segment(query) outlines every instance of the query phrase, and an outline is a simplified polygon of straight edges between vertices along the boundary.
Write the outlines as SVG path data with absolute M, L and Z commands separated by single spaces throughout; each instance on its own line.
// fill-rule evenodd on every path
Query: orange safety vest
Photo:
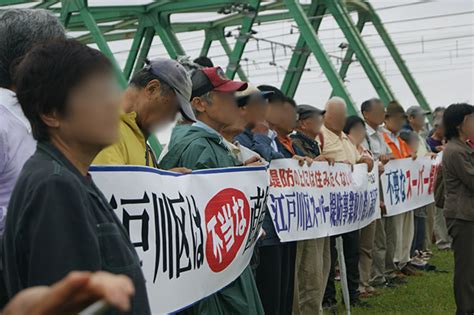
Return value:
M 396 159 L 401 159 L 406 158 L 411 156 L 411 150 L 407 143 L 399 137 L 397 137 L 400 144 L 400 149 L 396 144 L 396 143 L 391 140 L 388 134 L 384 132 L 383 135 L 385 141 L 391 150 Z

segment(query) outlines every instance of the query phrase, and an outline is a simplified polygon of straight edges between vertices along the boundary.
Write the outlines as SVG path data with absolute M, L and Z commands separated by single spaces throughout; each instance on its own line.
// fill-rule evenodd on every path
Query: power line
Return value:
M 417 21 L 447 17 L 457 16 L 462 15 L 470 14 L 474 13 L 474 11 L 467 11 L 463 12 L 460 12 L 429 16 L 396 20 L 389 21 L 384 23 L 385 24 L 402 23 L 412 21 Z M 194 36 L 188 39 L 184 39 L 180 40 L 181 44 L 186 43 L 201 41 L 205 38 L 197 38 Z M 312 19 L 324 18 L 326 16 L 330 16 L 330 14 L 321 15 L 309 17 L 310 21 Z M 338 27 L 337 28 L 321 29 L 318 33 L 326 31 L 335 30 L 342 30 Z M 418 4 L 422 4 L 417 2 L 415 3 L 400 5 L 398 7 L 404 6 L 408 6 Z M 279 35 L 266 36 L 267 39 L 272 38 L 278 37 L 284 35 L 277 34 Z M 151 47 L 163 46 L 163 43 L 152 44 Z M 280 20 L 274 22 L 281 23 L 286 21 L 284 20 Z M 272 22 L 262 23 L 263 26 L 270 24 Z M 200 48 L 196 48 L 189 51 L 196 51 L 200 50 Z M 267 29 L 266 32 L 271 31 L 271 29 Z M 290 26 L 297 29 L 297 26 Z M 294 35 L 300 34 L 297 31 Z M 120 51 L 120 53 L 127 51 L 128 50 L 123 50 L 125 51 Z M 384 8 L 381 8 L 376 10 L 379 11 Z M 287 20 L 292 20 L 291 18 Z

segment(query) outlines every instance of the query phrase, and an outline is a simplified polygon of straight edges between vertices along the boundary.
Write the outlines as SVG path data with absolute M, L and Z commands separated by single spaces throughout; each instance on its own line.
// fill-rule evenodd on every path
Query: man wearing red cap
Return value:
M 179 132 L 175 132 L 170 140 L 169 151 L 161 160 L 160 167 L 164 169 L 170 169 L 176 167 L 185 167 L 193 170 L 204 169 L 230 167 L 241 165 L 233 156 L 224 142 L 221 132 L 224 128 L 232 124 L 239 115 L 239 110 L 234 93 L 247 88 L 247 83 L 229 80 L 220 67 L 197 69 L 192 76 L 192 82 L 193 88 L 191 100 L 196 116 L 197 121 L 191 126 L 183 128 Z M 247 267 L 240 277 L 225 288 L 214 294 L 200 301 L 181 313 L 185 314 L 263 314 L 264 312 L 250 267 Z

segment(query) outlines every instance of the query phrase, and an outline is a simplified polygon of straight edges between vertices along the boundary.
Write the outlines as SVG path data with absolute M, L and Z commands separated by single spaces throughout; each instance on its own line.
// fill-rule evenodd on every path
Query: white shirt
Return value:
M 278 152 L 278 147 L 275 140 L 277 137 L 277 133 L 273 130 L 270 129 L 268 132 L 267 136 L 272 140 L 271 142 L 271 146 L 274 151 L 277 152 Z
M 417 156 L 420 157 L 426 156 L 429 151 L 428 150 L 426 140 L 421 134 L 421 130 L 419 133 L 416 133 L 418 138 L 419 139 L 419 143 L 417 151 Z
M 24 115 L 23 112 L 14 92 L 8 89 L 0 88 L 0 236 L 3 232 L 4 220 L 8 205 L 13 189 L 24 164 L 34 152 L 36 148 L 36 142 L 32 136 L 30 123 Z
M 375 130 L 366 123 L 366 130 L 367 136 L 362 145 L 370 151 L 373 155 L 377 161 L 381 155 L 386 155 L 391 153 L 390 149 L 386 143 L 383 137 L 383 128 L 380 126 Z

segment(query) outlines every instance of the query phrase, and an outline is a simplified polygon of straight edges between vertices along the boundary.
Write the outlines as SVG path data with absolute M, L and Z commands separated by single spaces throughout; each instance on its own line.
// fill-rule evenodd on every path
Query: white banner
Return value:
M 265 167 L 217 169 L 197 171 L 187 175 L 182 175 L 144 167 L 112 167 L 94 167 L 91 173 L 94 180 L 114 209 L 127 230 L 142 262 L 150 304 L 153 314 L 169 313 L 187 306 L 223 288 L 237 278 L 248 265 L 263 222 L 265 198 L 268 191 L 268 175 Z
M 387 210 L 386 216 L 391 216 L 399 214 L 419 208 L 434 202 L 433 191 L 434 193 L 434 182 L 435 176 L 443 155 L 439 154 L 435 160 L 428 157 L 420 157 L 415 160 L 409 158 L 389 161 L 385 166 L 385 170 L 381 177 L 381 181 L 385 205 Z
M 295 159 L 272 160 L 269 171 L 270 179 L 269 195 L 267 203 L 277 234 L 282 242 L 318 238 L 345 233 L 362 228 L 380 216 L 380 210 L 378 172 L 377 165 L 369 175 L 367 172 L 367 166 L 363 164 L 355 165 L 352 172 L 350 165 L 339 163 L 331 167 L 325 162 L 315 162 L 310 168 L 306 166 L 300 167 Z

